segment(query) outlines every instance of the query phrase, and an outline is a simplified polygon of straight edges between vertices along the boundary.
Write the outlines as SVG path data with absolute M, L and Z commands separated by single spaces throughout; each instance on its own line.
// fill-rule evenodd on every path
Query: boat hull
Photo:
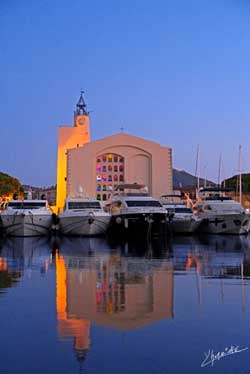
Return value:
M 88 215 L 84 216 L 79 215 L 75 216 L 61 216 L 59 225 L 60 229 L 60 232 L 64 235 L 87 236 L 93 236 L 104 235 L 107 231 L 111 219 L 110 215 Z
M 199 227 L 199 232 L 211 234 L 233 234 L 237 235 L 248 234 L 250 226 L 250 217 L 245 214 L 228 214 L 224 215 L 213 215 L 204 217 Z
M 157 235 L 166 233 L 168 228 L 167 219 L 167 214 L 163 213 L 128 213 L 126 214 L 116 214 L 112 216 L 109 230 L 110 234 L 117 236 L 133 236 L 134 238 L 139 237 L 145 237 L 149 235 Z
M 6 235 L 11 236 L 19 236 L 23 237 L 36 236 L 43 236 L 49 234 L 52 223 L 52 215 L 46 214 L 42 214 L 36 215 L 30 214 L 21 213 L 17 214 L 10 214 L 12 215 L 4 214 L 1 215 L 2 223 L 3 230 Z

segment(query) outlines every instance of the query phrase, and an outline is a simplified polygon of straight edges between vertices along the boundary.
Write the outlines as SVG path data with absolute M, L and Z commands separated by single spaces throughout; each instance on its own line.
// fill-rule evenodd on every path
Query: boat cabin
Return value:
M 213 187 L 209 187 L 207 188 L 200 188 L 199 192 L 198 193 L 199 198 L 203 200 L 218 200 L 222 201 L 227 200 L 233 200 L 232 197 L 226 195 L 227 192 L 232 192 L 233 190 L 229 188 Z
M 135 183 L 133 184 L 120 184 L 115 187 L 114 191 L 113 196 L 117 195 L 130 196 L 149 196 L 147 186 L 140 184 Z

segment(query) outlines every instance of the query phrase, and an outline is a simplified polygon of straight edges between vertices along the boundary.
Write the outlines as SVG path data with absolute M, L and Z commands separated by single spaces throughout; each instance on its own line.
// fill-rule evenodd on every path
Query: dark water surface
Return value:
M 250 237 L 211 236 L 202 238 L 182 237 L 166 242 L 160 240 L 149 243 L 111 243 L 103 239 L 64 239 L 26 238 L 6 239 L 0 243 L 0 374 L 17 373 L 83 373 L 98 374 L 129 373 L 134 374 L 201 373 L 250 374 Z M 231 354 L 204 367 L 200 366 L 205 358 L 205 353 L 227 352 L 232 345 Z

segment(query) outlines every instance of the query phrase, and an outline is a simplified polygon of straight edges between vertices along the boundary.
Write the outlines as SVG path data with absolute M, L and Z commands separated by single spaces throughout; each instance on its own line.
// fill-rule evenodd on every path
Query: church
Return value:
M 137 183 L 146 185 L 151 196 L 158 198 L 164 194 L 171 194 L 173 189 L 172 154 L 172 149 L 151 141 L 122 132 L 91 142 L 89 114 L 83 96 L 82 91 L 74 113 L 74 126 L 60 126 L 58 132 L 57 171 L 57 208 L 61 210 L 64 205 L 65 197 L 76 197 L 79 186 L 83 187 L 84 195 L 104 201 L 108 199 L 111 193 L 118 184 L 127 183 Z

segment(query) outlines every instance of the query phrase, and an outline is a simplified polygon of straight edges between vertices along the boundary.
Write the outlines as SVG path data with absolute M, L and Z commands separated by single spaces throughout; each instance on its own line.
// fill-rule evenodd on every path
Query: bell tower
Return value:
M 80 92 L 80 97 L 77 104 L 76 105 L 76 109 L 74 112 L 74 125 L 75 127 L 79 127 L 84 126 L 86 131 L 89 132 L 89 112 L 87 111 L 87 107 L 83 97 L 84 90 Z
M 64 205 L 65 197 L 66 199 L 67 171 L 67 150 L 70 149 L 80 147 L 90 142 L 89 112 L 87 111 L 87 107 L 83 97 L 83 91 L 80 92 L 80 97 L 76 105 L 76 108 L 74 112 L 74 122 L 73 126 L 59 126 L 58 133 L 57 167 L 57 209 L 62 209 Z

